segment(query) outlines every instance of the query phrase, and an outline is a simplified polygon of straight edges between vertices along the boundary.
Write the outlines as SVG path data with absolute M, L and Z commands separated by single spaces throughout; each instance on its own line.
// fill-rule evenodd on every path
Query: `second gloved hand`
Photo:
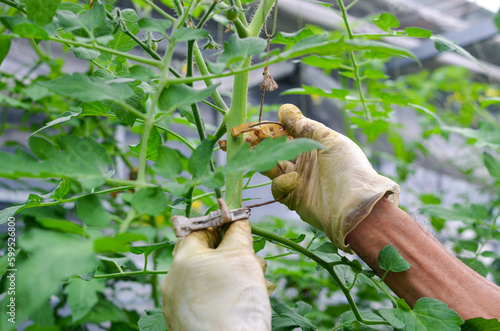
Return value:
M 266 281 L 264 277 L 263 266 L 254 253 L 250 225 L 248 220 L 233 222 L 226 232 L 221 243 L 215 248 L 219 240 L 216 231 L 196 231 L 178 241 L 174 250 L 174 260 L 162 286 L 163 311 L 169 331 L 271 331 L 271 309 Z
M 391 198 L 397 205 L 400 190 L 399 186 L 391 180 L 378 174 L 373 168 L 363 152 L 352 140 L 320 123 L 304 117 L 298 108 L 290 104 L 285 104 L 279 108 L 279 118 L 290 135 L 295 138 L 310 138 L 323 144 L 327 150 L 315 150 L 301 155 L 293 162 L 280 162 L 280 167 L 276 167 L 265 174 L 273 180 L 272 186 L 273 196 L 279 198 L 289 194 L 280 201 L 299 214 L 302 220 L 325 232 L 329 239 L 338 247 L 347 252 L 353 252 L 345 243 L 345 238 L 371 211 L 374 205 L 382 198 L 388 194 L 392 194 Z

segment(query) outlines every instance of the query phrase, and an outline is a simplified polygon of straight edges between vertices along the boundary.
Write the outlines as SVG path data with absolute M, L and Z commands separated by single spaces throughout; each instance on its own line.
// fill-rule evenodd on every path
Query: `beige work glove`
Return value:
M 323 144 L 327 150 L 315 150 L 301 155 L 293 162 L 280 162 L 280 166 L 264 174 L 273 179 L 272 186 L 272 193 L 275 198 L 286 196 L 280 202 L 297 211 L 302 220 L 325 232 L 329 239 L 339 248 L 346 252 L 353 253 L 351 249 L 345 244 L 345 238 L 357 225 L 367 217 L 376 203 L 387 194 L 391 194 L 390 199 L 397 205 L 400 190 L 399 185 L 389 179 L 378 174 L 373 168 L 361 149 L 352 140 L 320 123 L 304 117 L 299 109 L 291 104 L 285 104 L 279 108 L 279 118 L 290 135 L 295 138 L 310 138 Z
M 163 312 L 169 331 L 266 331 L 271 330 L 271 307 L 262 265 L 254 253 L 250 225 L 247 220 L 232 222 L 219 246 L 214 249 L 219 240 L 216 231 L 196 231 L 186 237 L 179 239 L 174 250 L 174 260 L 162 286 Z

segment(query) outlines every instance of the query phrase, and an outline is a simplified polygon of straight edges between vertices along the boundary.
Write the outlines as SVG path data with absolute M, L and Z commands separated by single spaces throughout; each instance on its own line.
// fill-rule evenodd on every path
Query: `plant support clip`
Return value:
M 250 209 L 246 208 L 240 208 L 238 209 L 228 210 L 229 217 L 224 216 L 225 213 L 219 209 L 208 214 L 208 215 L 190 218 L 183 216 L 178 216 L 180 215 L 173 216 L 171 220 L 173 225 L 174 231 L 177 237 L 184 237 L 197 230 L 201 230 L 211 228 L 218 228 L 224 224 L 240 220 L 247 219 L 250 217 Z

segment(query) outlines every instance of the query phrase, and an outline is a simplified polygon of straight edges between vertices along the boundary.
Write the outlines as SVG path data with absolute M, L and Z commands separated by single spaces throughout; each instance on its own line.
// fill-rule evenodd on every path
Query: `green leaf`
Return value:
M 52 19 L 55 14 L 61 0 L 22 0 L 26 5 L 26 9 L 28 18 L 32 20 L 36 23 L 42 26 L 51 23 Z
M 252 55 L 256 55 L 264 51 L 267 45 L 266 41 L 260 38 L 254 37 L 240 38 L 234 33 L 229 40 L 224 43 L 224 50 L 215 63 L 209 62 L 207 64 L 210 70 L 214 73 L 222 73 L 225 69 L 230 67 L 233 70 L 241 69 L 241 67 L 243 60 Z
M 483 67 L 474 56 L 473 56 L 467 51 L 463 48 L 454 42 L 440 35 L 434 35 L 429 38 L 434 42 L 435 47 L 439 52 L 454 51 L 472 61 L 478 65 L 479 67 L 483 68 Z
M 381 309 L 380 311 L 381 315 L 388 320 L 393 322 L 396 320 L 405 324 L 404 330 L 429 330 L 456 331 L 460 330 L 460 326 L 463 322 L 458 314 L 444 303 L 436 299 L 430 298 L 421 298 L 416 303 L 413 310 L 399 307 L 396 309 Z
M 88 29 L 92 31 L 97 30 L 103 27 L 105 23 L 106 15 L 105 9 L 103 5 L 96 1 L 92 9 L 93 10 L 84 11 L 86 12 L 79 17 L 83 25 Z
M 260 251 L 265 247 L 266 243 L 266 239 L 262 237 L 261 237 L 257 239 L 254 237 L 253 243 L 253 247 L 255 252 L 256 253 Z
M 189 172 L 193 175 L 199 177 L 203 176 L 208 174 L 209 170 L 209 162 L 212 155 L 213 146 L 215 142 L 208 139 L 204 139 L 201 143 L 193 152 L 189 160 L 188 167 Z
M 3 224 L 8 222 L 10 217 L 13 217 L 18 211 L 24 207 L 26 206 L 24 205 L 17 205 L 19 206 L 14 206 L 8 207 L 0 211 L 0 224 Z
M 148 140 L 146 154 L 146 158 L 151 160 L 154 161 L 158 160 L 159 154 L 159 149 L 162 145 L 161 137 L 157 129 L 152 127 L 151 132 Z M 138 145 L 134 146 L 129 146 L 130 150 L 138 154 L 140 154 L 141 148 L 143 143 L 141 138 L 141 142 Z
M 71 31 L 85 27 L 81 21 L 79 16 L 75 13 L 71 11 L 67 10 L 60 10 L 58 11 L 57 12 L 57 17 L 59 24 L 63 29 L 67 31 Z
M 81 109 L 82 107 L 82 113 L 81 111 L 80 116 L 107 116 L 107 113 L 109 109 L 108 107 L 104 106 L 102 102 L 98 101 L 94 101 L 92 102 L 85 102 L 80 105 Z
M 155 77 L 156 77 L 156 73 L 151 68 L 139 65 L 135 65 L 129 68 L 129 73 L 123 77 L 128 77 L 133 78 L 137 80 L 144 81 L 148 81 Z
M 500 179 L 500 160 L 494 157 L 490 154 L 484 151 L 483 156 L 483 162 L 488 170 L 489 174 L 493 177 L 497 179 Z
M 184 84 L 173 84 L 175 85 L 170 85 L 162 91 L 159 101 L 160 109 L 168 111 L 178 108 L 185 105 L 188 105 L 202 101 L 208 98 L 216 89 L 219 85 L 212 85 L 205 89 L 195 89 Z
M 131 233 L 120 233 L 113 237 L 102 237 L 94 241 L 94 248 L 95 252 L 102 253 L 121 253 L 130 251 L 130 243 L 138 241 L 146 241 L 147 239 L 144 235 Z
M 454 204 L 451 208 L 445 207 L 438 205 L 431 205 L 425 206 L 420 209 L 425 214 L 447 220 L 458 220 L 463 222 L 466 224 L 472 224 L 476 221 L 481 221 L 488 217 L 487 213 L 484 213 L 484 208 L 469 206 L 465 206 L 461 204 Z
M 1 16 L 0 21 L 4 26 L 11 30 L 14 34 L 24 38 L 32 38 L 36 39 L 49 40 L 49 33 L 43 28 L 35 24 L 30 20 L 26 18 L 18 16 L 11 17 L 9 16 Z
M 104 292 L 105 288 L 104 282 L 99 280 L 84 281 L 78 278 L 71 278 L 65 288 L 65 291 L 68 296 L 67 300 L 72 314 L 72 321 L 75 322 L 81 319 L 87 315 L 98 302 L 99 300 L 97 293 Z
M 158 187 L 153 188 L 148 188 L 139 190 L 136 192 L 134 194 L 131 201 L 132 206 L 140 215 L 145 214 L 153 216 L 163 213 L 167 206 L 168 199 L 165 193 Z
M 111 216 L 106 209 L 102 205 L 99 195 L 91 194 L 78 199 L 77 204 L 76 202 L 77 208 L 76 215 L 87 225 L 93 227 L 104 227 L 108 225 L 111 220 Z
M 59 136 L 59 148 L 44 139 L 36 137 L 32 137 L 29 142 L 30 148 L 39 159 L 35 159 L 30 155 L 19 150 L 14 154 L 3 152 L 0 151 L 0 158 L 5 162 L 4 166 L 0 168 L 0 176 L 8 178 L 17 178 L 21 177 L 36 178 L 66 177 L 78 179 L 85 188 L 91 189 L 100 185 L 104 182 L 106 173 L 108 172 L 108 159 L 107 154 L 104 148 L 92 140 L 81 139 L 72 135 L 66 136 Z
M 327 262 L 332 262 L 339 261 L 340 259 L 337 246 L 328 241 L 324 241 L 316 247 L 312 248 L 311 249 L 312 252 Z
M 329 40 L 326 35 L 314 35 L 301 40 L 295 44 L 290 49 L 278 55 L 280 59 L 285 59 L 297 57 L 314 53 L 321 56 L 332 56 L 338 54 L 343 54 L 348 51 L 373 51 L 392 56 L 407 57 L 411 58 L 418 63 L 420 63 L 417 57 L 409 50 L 382 42 L 378 41 L 357 39 L 351 40 L 335 39 L 337 40 Z
M 134 126 L 137 116 L 132 112 L 118 103 L 111 103 L 110 109 L 117 117 L 119 119 L 124 123 L 130 126 Z M 136 110 L 142 112 L 144 107 L 143 106 L 142 101 L 145 97 L 145 94 L 143 90 L 137 87 L 133 87 L 133 95 L 125 100 L 125 103 Z
M 142 331 L 166 331 L 167 327 L 166 322 L 161 309 L 152 309 L 145 312 L 148 313 L 144 316 L 141 316 L 138 322 L 139 330 Z
M 499 11 L 497 13 L 494 17 L 494 22 L 497 27 L 497 28 L 500 32 L 500 8 Z
M 463 325 L 462 324 L 461 331 L 493 331 L 500 330 L 500 321 L 497 319 L 486 319 L 479 317 L 477 318 L 467 319 Z
M 103 100 L 111 100 L 115 99 L 119 100 L 123 100 L 132 96 L 134 91 L 126 84 L 113 83 L 113 81 L 107 82 L 102 81 L 102 80 L 79 73 L 75 73 L 71 75 L 66 75 L 50 81 L 43 82 L 39 82 L 39 84 L 48 88 L 61 95 L 79 99 L 87 102 Z
M 83 47 L 77 47 L 71 46 L 70 49 L 72 50 L 76 57 L 82 59 L 91 61 L 99 57 L 101 54 L 99 51 Z
M 148 18 L 146 17 L 139 20 L 138 23 L 141 29 L 152 32 L 158 32 L 164 35 L 166 35 L 166 30 L 172 25 L 170 21 L 163 19 L 158 19 Z
M 493 104 L 499 104 L 500 102 L 500 97 L 492 97 L 488 98 L 484 98 L 481 102 L 481 107 L 484 108 L 485 108 Z
M 37 222 L 41 224 L 44 228 L 56 230 L 58 230 L 65 233 L 71 233 L 76 234 L 82 236 L 84 236 L 84 231 L 82 227 L 72 222 L 64 220 L 56 219 L 38 219 L 37 217 Z
M 373 20 L 374 23 L 381 29 L 385 31 L 390 31 L 392 27 L 393 28 L 398 28 L 400 24 L 396 17 L 390 13 L 386 12 L 387 13 L 382 13 L 379 17 Z
M 297 308 L 291 308 L 286 304 L 272 299 L 271 303 L 273 311 L 272 318 L 273 331 L 280 331 L 291 330 L 297 327 L 304 331 L 314 331 L 318 329 L 313 323 L 313 322 L 305 317 L 304 316 L 311 308 L 311 306 L 303 302 L 297 302 L 296 305 Z
M 93 247 L 92 242 L 76 235 L 36 229 L 32 229 L 23 236 L 23 240 L 19 244 L 22 249 L 29 253 L 29 258 L 19 265 L 19 269 L 24 271 L 18 274 L 18 280 L 16 292 L 16 301 L 23 309 L 19 311 L 18 319 L 23 320 L 28 315 L 39 308 L 41 305 L 45 304 L 51 295 L 56 293 L 60 288 L 61 282 L 66 280 L 71 276 L 77 274 L 84 273 L 94 268 L 97 263 L 94 257 Z
M 331 88 L 331 92 L 324 91 L 320 88 L 314 86 L 310 86 L 302 85 L 302 88 L 295 88 L 287 90 L 281 93 L 281 95 L 299 94 L 304 95 L 312 95 L 330 98 L 335 98 L 345 100 L 349 92 L 347 90 Z
M 411 266 L 400 254 L 392 245 L 388 245 L 382 249 L 379 253 L 378 258 L 378 264 L 380 268 L 386 271 L 401 272 L 409 269 Z
M 338 266 L 334 266 L 334 269 L 337 274 L 342 282 L 346 287 L 350 287 L 353 283 L 355 279 L 356 274 L 352 269 L 350 266 L 344 265 L 336 265 Z
M 209 32 L 205 30 L 200 29 L 186 28 L 180 28 L 175 30 L 170 39 L 174 39 L 179 42 L 183 41 L 196 40 L 206 38 L 209 34 Z
M 158 151 L 158 159 L 152 167 L 153 171 L 157 174 L 165 178 L 174 178 L 182 172 L 181 154 L 176 150 L 170 148 L 166 146 L 161 146 Z
M 487 123 L 480 123 L 478 130 L 468 128 L 443 126 L 441 128 L 447 131 L 456 133 L 461 135 L 465 137 L 477 140 L 474 144 L 478 147 L 486 146 L 500 151 L 500 130 L 494 128 L 491 124 Z
M 343 59 L 339 58 L 320 57 L 316 55 L 310 55 L 312 56 L 305 57 L 302 59 L 302 63 L 316 67 L 324 69 L 335 69 L 339 68 L 343 61 Z
M 175 245 L 173 242 L 169 241 L 164 241 L 164 242 L 146 245 L 136 246 L 131 246 L 130 249 L 130 253 L 138 255 L 145 254 L 146 257 L 156 250 L 164 247 L 169 246 L 173 247 Z
M 363 331 L 372 330 L 378 328 L 375 326 L 371 327 L 361 323 L 357 321 L 356 317 L 351 310 L 341 314 L 340 318 L 342 325 L 348 325 L 348 327 L 342 330 L 356 331 L 360 330 Z M 377 321 L 384 321 L 381 317 L 372 312 L 364 312 L 360 312 L 362 318 L 366 320 Z
M 378 70 L 370 69 L 371 68 L 364 70 L 364 76 L 365 74 L 366 78 L 373 79 L 387 79 L 388 77 L 386 74 Z
M 296 32 L 291 33 L 281 32 L 277 32 L 277 33 L 276 37 L 272 39 L 271 43 L 284 44 L 288 46 L 295 45 L 298 41 L 314 35 L 314 33 L 311 29 L 307 28 L 304 28 Z
M 432 35 L 432 31 L 426 29 L 415 27 L 408 27 L 403 30 L 407 33 L 407 34 L 409 37 L 413 37 L 430 38 Z
M 268 138 L 265 139 L 253 149 L 250 148 L 250 144 L 244 144 L 238 152 L 228 162 L 226 169 L 232 172 L 248 170 L 253 170 L 263 172 L 270 170 L 277 165 L 279 161 L 291 160 L 303 153 L 318 149 L 325 149 L 325 147 L 320 143 L 311 139 L 300 138 L 289 141 L 284 136 L 276 139 Z
M 0 35 L 0 66 L 7 55 L 9 51 L 11 44 L 11 43 L 13 36 L 11 35 Z
M 64 113 L 60 117 L 47 123 L 46 125 L 32 133 L 28 138 L 28 139 L 39 132 L 55 125 L 66 122 L 70 120 L 74 117 L 79 116 L 81 112 L 76 112 L 68 111 Z

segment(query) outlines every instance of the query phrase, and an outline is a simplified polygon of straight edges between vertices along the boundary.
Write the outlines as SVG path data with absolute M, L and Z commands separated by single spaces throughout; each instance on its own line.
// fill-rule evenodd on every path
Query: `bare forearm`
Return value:
M 463 319 L 467 319 L 475 317 L 494 318 L 500 318 L 500 288 L 475 272 L 451 254 L 425 229 L 404 212 L 387 200 L 383 198 L 374 208 L 371 214 L 362 222 L 347 236 L 346 241 L 357 254 L 372 268 L 380 275 L 384 272 L 378 268 L 378 254 L 381 249 L 390 244 L 394 246 L 399 252 L 412 266 L 409 270 L 399 273 L 390 273 L 385 280 L 389 287 L 399 296 L 403 298 L 412 306 L 420 297 L 431 297 L 443 301 L 460 314 Z

